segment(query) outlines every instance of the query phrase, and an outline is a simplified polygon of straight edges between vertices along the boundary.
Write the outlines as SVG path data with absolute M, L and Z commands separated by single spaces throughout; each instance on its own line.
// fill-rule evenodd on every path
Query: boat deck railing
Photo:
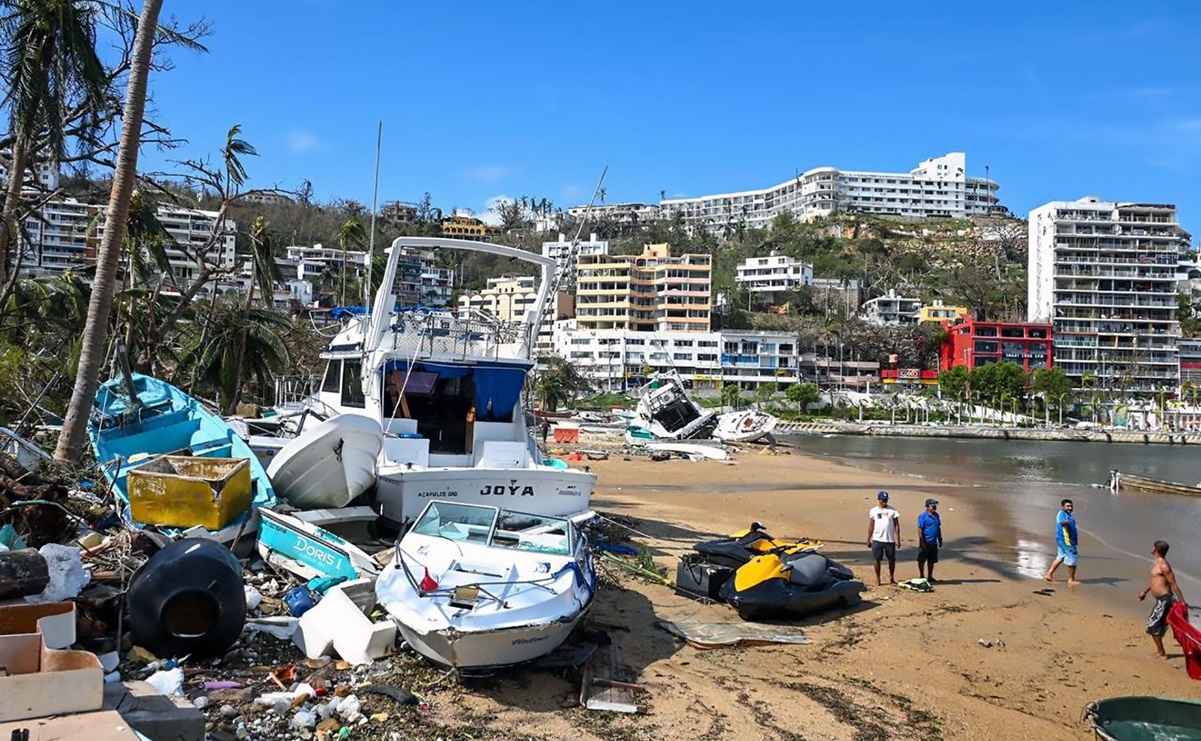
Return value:
M 465 318 L 449 312 L 424 312 L 410 311 L 398 313 L 391 324 L 391 349 L 419 357 L 441 356 L 464 358 L 469 357 L 488 358 L 511 357 L 529 358 L 531 353 L 526 325 L 522 322 L 508 322 L 500 320 L 489 313 L 473 309 Z

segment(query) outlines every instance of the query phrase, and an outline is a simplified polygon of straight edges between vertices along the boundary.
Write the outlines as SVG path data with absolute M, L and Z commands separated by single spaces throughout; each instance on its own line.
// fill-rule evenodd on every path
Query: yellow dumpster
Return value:
M 184 528 L 200 526 L 210 530 L 218 530 L 249 509 L 252 501 L 251 477 L 248 459 L 194 457 L 165 455 L 129 470 L 127 488 L 133 520 L 141 523 Z

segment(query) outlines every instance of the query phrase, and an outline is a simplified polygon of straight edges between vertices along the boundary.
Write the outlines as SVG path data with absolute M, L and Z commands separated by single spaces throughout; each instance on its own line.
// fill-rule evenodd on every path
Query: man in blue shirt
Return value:
M 1078 538 L 1076 522 L 1073 515 L 1074 507 L 1072 500 L 1065 499 L 1061 501 L 1061 511 L 1057 514 L 1056 525 L 1057 558 L 1053 562 L 1044 577 L 1045 581 L 1054 582 L 1054 574 L 1061 563 L 1067 565 L 1069 574 L 1068 585 L 1073 587 L 1079 584 L 1076 578 L 1076 570 L 1078 558 L 1077 542 Z
M 938 501 L 934 499 L 927 499 L 925 503 L 926 509 L 918 516 L 917 525 L 920 538 L 917 559 L 920 577 L 926 578 L 928 565 L 928 581 L 935 584 L 934 567 L 938 560 L 938 549 L 942 546 L 943 542 L 940 517 L 937 511 Z

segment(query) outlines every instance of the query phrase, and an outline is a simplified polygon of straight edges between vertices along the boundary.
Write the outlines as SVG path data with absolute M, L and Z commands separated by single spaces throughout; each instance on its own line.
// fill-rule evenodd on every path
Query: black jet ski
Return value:
M 734 606 L 743 620 L 808 615 L 842 607 L 855 605 L 862 601 L 860 594 L 866 587 L 863 582 L 856 580 L 848 568 L 818 553 L 810 551 L 783 555 L 772 553 L 755 557 L 742 566 L 721 586 L 719 597 Z
M 815 551 L 824 545 L 822 541 L 805 538 L 798 540 L 779 540 L 766 533 L 763 524 L 756 521 L 746 530 L 734 533 L 728 537 L 699 543 L 693 546 L 694 550 L 703 555 L 708 563 L 733 569 L 739 568 L 755 557 L 771 553 L 794 554 Z

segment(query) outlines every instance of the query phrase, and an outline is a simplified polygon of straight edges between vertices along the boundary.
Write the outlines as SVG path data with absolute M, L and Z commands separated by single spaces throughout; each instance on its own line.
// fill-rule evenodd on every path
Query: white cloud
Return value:
M 483 183 L 493 183 L 503 178 L 512 172 L 512 168 L 505 165 L 495 164 L 487 164 L 474 167 L 467 170 L 464 174 L 468 179 Z
M 476 213 L 475 216 L 483 221 L 487 224 L 494 226 L 499 226 L 501 222 L 497 210 L 502 204 L 514 202 L 516 199 L 504 194 L 499 194 L 486 200 L 484 208 Z
M 300 153 L 320 150 L 324 148 L 324 143 L 315 135 L 309 132 L 297 129 L 289 130 L 287 135 L 288 145 L 291 151 L 295 153 Z
M 563 207 L 573 206 L 585 199 L 589 196 L 591 192 L 588 186 L 580 185 L 567 185 L 562 190 L 560 198 L 564 202 Z

